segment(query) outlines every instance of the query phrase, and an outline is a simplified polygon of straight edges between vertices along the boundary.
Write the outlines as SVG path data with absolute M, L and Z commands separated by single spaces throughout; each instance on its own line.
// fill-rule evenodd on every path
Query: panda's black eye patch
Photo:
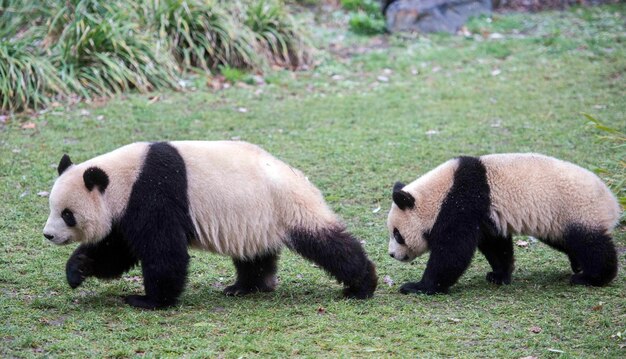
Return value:
M 394 236 L 394 238 L 398 244 L 405 245 L 405 241 L 404 239 L 397 228 L 394 228 L 393 232 Z
M 67 226 L 72 227 L 73 227 L 77 224 L 76 220 L 72 211 L 66 208 L 62 211 L 61 216 Z

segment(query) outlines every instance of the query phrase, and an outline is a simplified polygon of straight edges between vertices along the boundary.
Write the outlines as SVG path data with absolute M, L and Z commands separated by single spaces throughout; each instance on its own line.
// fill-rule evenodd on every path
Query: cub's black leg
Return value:
M 181 231 L 178 235 L 167 235 L 167 231 L 155 233 L 151 236 L 138 239 L 136 251 L 141 262 L 146 295 L 126 295 L 125 300 L 129 305 L 145 309 L 156 309 L 168 307 L 176 304 L 178 298 L 184 289 L 186 283 L 189 258 L 187 251 L 186 238 Z
M 511 283 L 511 275 L 514 268 L 514 257 L 512 239 L 510 235 L 507 237 L 487 235 L 483 235 L 478 245 L 479 250 L 483 253 L 492 268 L 491 272 L 487 273 L 486 280 L 490 282 L 498 285 Z
M 314 232 L 306 230 L 294 230 L 291 234 L 290 248 L 301 255 L 317 264 L 336 278 L 339 282 L 344 284 L 344 297 L 364 299 L 372 296 L 377 286 L 377 278 L 374 264 L 368 259 L 362 246 L 352 235 L 339 226 L 334 228 L 328 228 Z
M 542 239 L 539 240 L 544 243 L 556 250 L 566 254 L 570 262 L 570 267 L 574 273 L 578 273 L 583 270 L 574 253 L 567 248 L 565 244 L 559 243 L 554 241 L 550 241 Z
M 445 235 L 447 238 L 430 238 L 429 243 L 433 243 L 430 247 L 430 254 L 428 262 L 422 278 L 419 282 L 412 282 L 406 283 L 400 288 L 400 292 L 404 294 L 413 293 L 422 293 L 426 294 L 447 293 L 450 286 L 454 285 L 470 264 L 478 243 L 478 237 L 477 230 L 469 231 L 464 231 L 460 228 L 448 231 Z M 447 245 L 442 244 L 447 242 L 455 244 Z M 454 237 L 456 240 L 451 241 Z
M 604 286 L 611 282 L 617 274 L 618 268 L 617 254 L 613 243 L 611 237 L 598 230 L 588 229 L 579 225 L 573 225 L 566 230 L 564 236 L 564 241 L 570 255 L 575 258 L 582 271 L 573 275 L 570 280 L 570 284 L 575 284 L 597 286 Z
M 111 279 L 119 277 L 137 264 L 137 259 L 121 236 L 115 231 L 98 243 L 81 245 L 75 250 L 66 263 L 66 275 L 68 283 L 72 288 L 76 288 L 88 277 L 92 276 L 103 279 Z
M 224 291 L 225 295 L 237 296 L 259 291 L 262 292 L 270 292 L 274 290 L 277 283 L 276 277 L 278 253 L 267 253 L 256 257 L 252 259 L 232 259 L 237 271 L 237 279 L 235 283 L 225 288 Z

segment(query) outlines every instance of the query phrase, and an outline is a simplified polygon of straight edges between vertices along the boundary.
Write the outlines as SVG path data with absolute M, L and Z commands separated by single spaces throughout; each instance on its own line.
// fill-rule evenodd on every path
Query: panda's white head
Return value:
M 389 256 L 403 262 L 409 262 L 428 251 L 428 244 L 424 237 L 430 228 L 421 220 L 416 210 L 416 201 L 414 196 L 409 192 L 404 190 L 405 184 L 396 181 L 393 190 L 392 197 L 393 201 L 391 209 L 389 213 L 387 223 L 390 235 L 389 246 Z
M 68 155 L 64 155 L 59 163 L 58 170 L 59 176 L 55 182 L 49 196 L 50 213 L 43 231 L 44 236 L 52 242 L 59 245 L 74 242 L 98 242 L 111 232 L 112 220 L 103 197 L 109 182 L 107 174 L 101 169 L 97 167 L 89 167 L 81 165 L 73 165 Z

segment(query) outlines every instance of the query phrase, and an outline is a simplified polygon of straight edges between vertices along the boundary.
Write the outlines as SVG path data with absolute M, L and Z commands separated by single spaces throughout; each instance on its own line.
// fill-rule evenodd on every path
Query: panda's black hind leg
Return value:
M 305 230 L 293 230 L 290 234 L 289 248 L 317 264 L 336 278 L 339 282 L 344 284 L 344 296 L 348 298 L 364 299 L 373 296 L 378 281 L 374 264 L 368 259 L 360 242 L 340 226 L 336 226 L 315 231 Z
M 240 296 L 255 292 L 270 292 L 274 290 L 277 284 L 276 274 L 277 270 L 277 262 L 279 255 L 278 253 L 267 253 L 251 259 L 237 259 L 233 258 L 233 262 L 236 268 L 237 274 L 237 279 L 235 283 L 225 288 L 223 292 L 227 295 L 232 296 Z
M 486 258 L 492 268 L 491 272 L 487 273 L 486 278 L 487 281 L 498 285 L 511 283 L 511 275 L 514 269 L 514 254 L 512 240 L 510 235 L 507 237 L 491 235 L 483 235 L 479 242 L 478 247 L 481 252 Z
M 574 258 L 582 271 L 571 276 L 570 283 L 574 285 L 580 285 L 603 286 L 611 282 L 617 274 L 618 266 L 617 254 L 613 243 L 611 237 L 599 230 L 589 229 L 580 225 L 572 225 L 565 230 L 564 239 L 570 258 Z

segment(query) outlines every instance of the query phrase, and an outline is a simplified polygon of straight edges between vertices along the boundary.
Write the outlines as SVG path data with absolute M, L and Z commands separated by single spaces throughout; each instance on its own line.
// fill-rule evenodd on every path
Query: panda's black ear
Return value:
M 413 208 L 415 204 L 415 198 L 409 193 L 401 189 L 405 186 L 402 182 L 397 182 L 394 184 L 392 197 L 395 204 L 402 210 L 409 208 Z
M 86 188 L 91 192 L 96 185 L 100 192 L 104 194 L 105 190 L 109 183 L 109 179 L 107 174 L 101 169 L 97 167 L 90 167 L 84 172 L 83 177 L 85 184 Z
M 67 154 L 64 154 L 61 159 L 59 164 L 57 168 L 58 174 L 60 175 L 69 167 L 73 164 L 70 158 Z

